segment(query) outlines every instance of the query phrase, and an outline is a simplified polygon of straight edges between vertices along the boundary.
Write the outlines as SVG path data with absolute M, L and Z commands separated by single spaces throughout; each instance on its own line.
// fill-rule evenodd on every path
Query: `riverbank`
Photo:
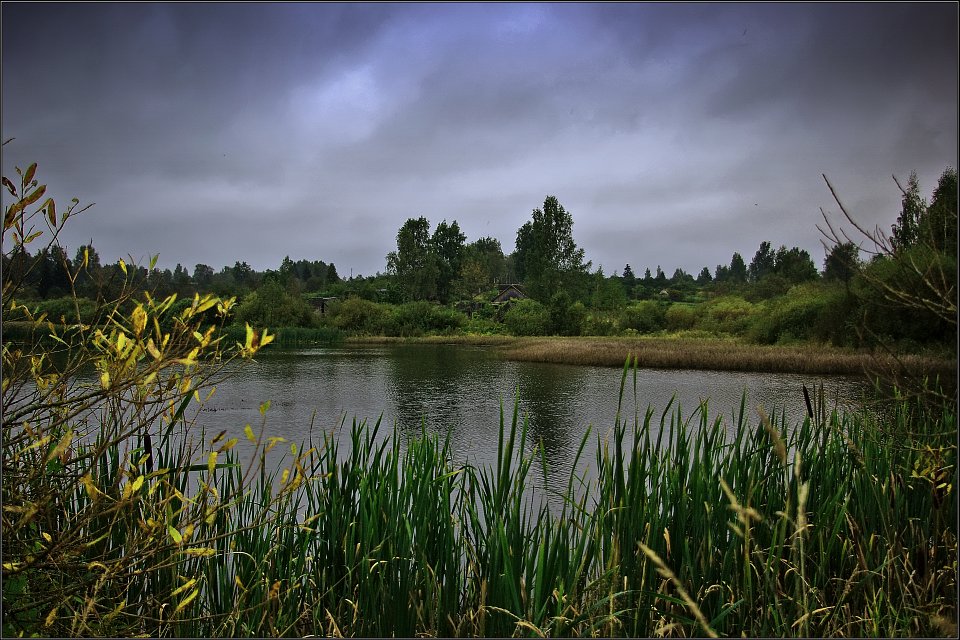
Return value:
M 900 370 L 909 375 L 956 377 L 956 362 L 950 359 L 918 355 L 893 356 L 883 353 L 854 351 L 821 345 L 770 346 L 739 342 L 735 339 L 663 337 L 517 337 L 501 335 L 463 335 L 459 336 L 434 336 L 418 338 L 352 337 L 345 340 L 345 344 L 448 344 L 493 347 L 501 357 L 510 360 L 598 366 L 622 367 L 628 355 L 636 357 L 638 366 L 646 368 L 746 371 L 762 373 L 792 373 L 822 375 L 859 375 L 867 371 Z

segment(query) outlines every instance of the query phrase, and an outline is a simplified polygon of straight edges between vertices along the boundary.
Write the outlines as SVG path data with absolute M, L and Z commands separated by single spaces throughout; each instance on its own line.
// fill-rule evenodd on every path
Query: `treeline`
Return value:
M 135 286 L 162 298 L 176 292 L 182 299 L 205 293 L 238 297 L 237 322 L 274 327 L 326 328 L 345 333 L 410 336 L 434 333 L 509 333 L 519 335 L 611 335 L 686 332 L 732 335 L 763 344 L 813 340 L 854 347 L 894 344 L 909 351 L 951 345 L 955 337 L 957 198 L 956 170 L 945 170 L 928 204 L 922 197 L 915 173 L 903 190 L 901 213 L 890 234 L 870 235 L 866 248 L 836 233 L 820 270 L 806 250 L 762 241 L 749 263 L 736 251 L 728 264 L 702 268 L 696 277 L 677 267 L 669 277 L 659 265 L 638 276 L 629 263 L 610 276 L 592 266 L 574 240 L 572 215 L 551 195 L 517 231 L 514 252 L 505 255 L 498 239 L 486 236 L 469 242 L 456 221 L 441 221 L 434 230 L 426 217 L 408 219 L 397 232 L 395 249 L 386 255 L 386 273 L 342 279 L 332 262 L 284 259 L 277 269 L 260 272 L 239 261 L 216 272 L 206 264 L 197 264 L 191 273 L 178 263 L 175 270 L 102 264 L 92 243 L 79 248 L 71 261 L 65 250 L 54 244 L 32 257 L 24 251 L 4 256 L 4 276 L 22 278 L 24 297 L 54 318 L 70 318 L 76 292 L 81 316 L 98 299 L 113 299 L 130 276 Z M 490 304 L 502 283 L 518 283 L 528 298 L 504 306 Z M 860 255 L 868 249 L 874 254 L 864 261 Z

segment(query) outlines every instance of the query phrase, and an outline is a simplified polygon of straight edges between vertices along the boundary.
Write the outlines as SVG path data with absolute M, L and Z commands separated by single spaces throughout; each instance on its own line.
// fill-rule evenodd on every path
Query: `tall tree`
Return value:
M 891 241 L 895 250 L 901 251 L 915 244 L 918 239 L 920 222 L 926 210 L 926 204 L 920 195 L 918 178 L 915 171 L 912 171 L 908 180 L 908 185 L 905 189 L 896 181 L 902 192 L 902 203 L 901 212 L 896 222 L 892 227 Z
M 193 280 L 196 286 L 201 288 L 202 292 L 207 290 L 205 289 L 211 285 L 215 273 L 213 268 L 208 265 L 200 263 L 202 264 L 196 264 L 193 274 Z
M 449 226 L 445 219 L 436 227 L 430 242 L 430 248 L 434 255 L 437 268 L 436 295 L 443 304 L 449 301 L 452 291 L 452 284 L 455 278 L 459 275 L 463 260 L 465 236 L 460 230 L 458 223 L 454 220 Z
M 547 301 L 554 292 L 577 281 L 587 272 L 589 265 L 584 265 L 584 250 L 577 247 L 572 234 L 573 220 L 571 214 L 567 212 L 554 196 L 547 196 L 542 209 L 534 209 L 531 221 L 526 223 L 518 230 L 516 251 L 518 270 L 523 276 L 528 293 L 534 298 Z
M 775 254 L 775 273 L 779 275 L 792 284 L 796 284 L 817 279 L 819 275 L 815 265 L 808 252 L 796 247 L 788 249 L 782 244 Z
M 919 225 L 919 240 L 940 252 L 944 252 L 953 256 L 957 256 L 958 210 L 957 202 L 958 194 L 957 173 L 955 169 L 949 168 L 944 171 L 939 180 L 931 201 Z
M 414 300 L 430 299 L 436 297 L 436 286 L 438 271 L 435 256 L 430 246 L 430 223 L 424 216 L 416 219 L 409 218 L 397 233 L 397 251 L 387 254 L 387 267 L 390 272 L 394 273 L 407 299 Z
M 331 262 L 326 269 L 325 280 L 327 284 L 334 284 L 340 281 L 335 264 Z
M 744 283 L 747 279 L 747 268 L 741 255 L 737 252 L 735 252 L 732 257 L 729 269 L 728 277 L 730 281 L 737 283 Z
M 748 268 L 748 277 L 751 282 L 758 282 L 765 276 L 774 272 L 776 255 L 772 249 L 770 241 L 762 241 L 757 251 Z
M 861 264 L 858 245 L 848 241 L 833 246 L 825 258 L 823 276 L 824 280 L 846 282 L 850 280 L 859 269 Z

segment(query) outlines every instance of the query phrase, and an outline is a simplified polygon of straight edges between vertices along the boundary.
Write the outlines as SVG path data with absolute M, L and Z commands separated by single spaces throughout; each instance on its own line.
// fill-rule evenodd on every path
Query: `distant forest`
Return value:
M 736 251 L 729 262 L 691 274 L 677 267 L 669 275 L 659 264 L 640 273 L 629 263 L 610 275 L 593 268 L 573 238 L 573 216 L 551 195 L 516 232 L 516 250 L 505 255 L 497 238 L 484 237 L 468 242 L 456 220 L 432 225 L 426 217 L 408 219 L 397 232 L 395 248 L 386 254 L 386 272 L 343 279 L 332 262 L 285 257 L 276 270 L 255 271 L 243 260 L 217 270 L 199 263 L 190 270 L 179 264 L 172 270 L 140 265 L 103 264 L 93 244 L 81 246 L 72 255 L 55 243 L 31 255 L 25 250 L 3 255 L 4 278 L 23 279 L 22 302 L 33 303 L 52 318 L 70 318 L 74 294 L 94 308 L 96 299 L 115 299 L 124 286 L 132 286 L 159 298 L 209 293 L 239 299 L 238 321 L 273 326 L 332 327 L 351 333 L 405 333 L 388 322 L 369 318 L 380 314 L 362 303 L 392 307 L 420 302 L 443 306 L 462 317 L 445 313 L 438 329 L 528 334 L 605 335 L 626 332 L 702 330 L 739 335 L 761 343 L 816 339 L 854 347 L 885 339 L 914 348 L 953 341 L 954 329 L 939 310 L 920 303 L 892 314 L 886 290 L 904 290 L 956 297 L 957 211 L 956 170 L 947 168 L 927 203 L 914 173 L 903 190 L 901 214 L 884 238 L 886 250 L 844 237 L 836 239 L 819 268 L 806 250 L 763 241 L 748 261 Z M 505 309 L 488 306 L 504 284 L 518 284 L 526 298 Z M 407 335 L 437 330 L 429 325 L 407 327 Z

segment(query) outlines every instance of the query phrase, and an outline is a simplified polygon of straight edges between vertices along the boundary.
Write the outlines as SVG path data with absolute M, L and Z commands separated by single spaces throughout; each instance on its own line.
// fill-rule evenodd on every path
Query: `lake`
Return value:
M 389 436 L 395 424 L 404 441 L 425 431 L 450 437 L 455 461 L 495 465 L 501 404 L 509 425 L 516 397 L 529 425 L 528 451 L 541 442 L 548 469 L 537 464 L 533 480 L 541 488 L 563 489 L 583 435 L 589 427 L 600 438 L 614 426 L 622 371 L 614 368 L 505 361 L 490 347 L 423 344 L 325 348 L 273 349 L 259 353 L 256 361 L 239 366 L 231 379 L 221 384 L 197 416 L 208 435 L 224 430 L 241 441 L 241 456 L 245 461 L 243 429 L 248 423 L 257 431 L 261 425 L 260 404 L 270 400 L 264 433 L 299 444 L 313 434 L 317 442 L 322 431 L 338 435 L 345 453 L 352 419 L 366 420 L 371 424 L 382 416 L 381 437 Z M 855 409 L 870 387 L 865 380 L 850 377 L 683 370 L 637 369 L 635 403 L 632 371 L 628 376 L 621 412 L 631 426 L 636 411 L 641 419 L 649 406 L 654 412 L 653 424 L 659 427 L 661 413 L 671 404 L 687 419 L 704 403 L 711 420 L 720 415 L 729 431 L 736 424 L 742 396 L 746 393 L 747 424 L 756 425 L 758 405 L 769 413 L 785 414 L 789 425 L 801 422 L 806 414 L 802 385 L 810 389 L 822 385 L 829 405 Z M 591 438 L 577 469 L 588 469 L 594 459 L 596 437 Z

